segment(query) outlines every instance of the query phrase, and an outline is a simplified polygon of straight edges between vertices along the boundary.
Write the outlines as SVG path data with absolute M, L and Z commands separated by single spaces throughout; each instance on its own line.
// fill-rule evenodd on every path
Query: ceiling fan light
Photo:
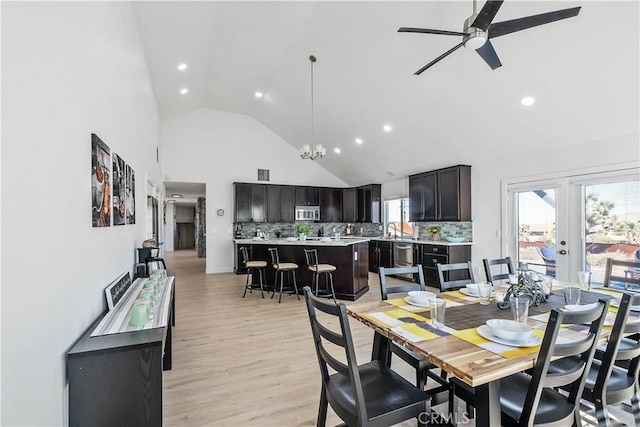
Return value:
M 482 36 L 474 36 L 476 37 L 472 37 L 465 41 L 464 45 L 466 49 L 472 50 L 476 50 L 482 47 L 486 42 L 487 38 Z

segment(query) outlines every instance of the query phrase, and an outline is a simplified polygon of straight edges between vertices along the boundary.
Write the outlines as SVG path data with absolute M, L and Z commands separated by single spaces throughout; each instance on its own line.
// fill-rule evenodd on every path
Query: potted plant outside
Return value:
M 309 224 L 303 223 L 296 223 L 295 225 L 295 229 L 296 233 L 301 241 L 306 240 L 306 236 L 310 233 L 311 233 L 311 227 Z

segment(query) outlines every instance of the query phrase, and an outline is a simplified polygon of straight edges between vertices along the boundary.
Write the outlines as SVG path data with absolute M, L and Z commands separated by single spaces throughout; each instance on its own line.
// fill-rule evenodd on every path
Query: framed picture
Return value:
M 135 224 L 135 173 L 133 169 L 128 165 L 126 165 L 126 185 L 125 189 L 126 207 L 126 224 Z
M 118 302 L 127 291 L 130 287 L 132 283 L 131 278 L 129 272 L 123 273 L 106 288 L 105 287 L 105 292 L 107 303 L 108 309 L 111 310 L 116 306 Z
M 92 157 L 91 187 L 92 195 L 92 227 L 109 227 L 111 224 L 111 160 L 109 147 L 96 135 L 92 133 L 92 149 L 91 153 Z
M 126 225 L 126 172 L 125 163 L 119 155 L 113 152 L 112 159 L 113 170 L 112 175 L 112 184 L 113 190 L 112 201 L 113 221 L 113 225 Z

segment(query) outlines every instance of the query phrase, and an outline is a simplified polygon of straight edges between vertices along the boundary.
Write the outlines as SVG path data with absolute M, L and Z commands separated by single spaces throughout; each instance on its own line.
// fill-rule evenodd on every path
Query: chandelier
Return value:
M 307 159 L 314 160 L 317 158 L 321 158 L 325 157 L 326 153 L 326 148 L 321 144 L 315 144 L 314 141 L 314 87 L 313 68 L 316 61 L 316 57 L 312 55 L 309 58 L 311 66 L 311 144 L 306 144 L 301 147 L 300 151 L 300 155 L 302 159 Z

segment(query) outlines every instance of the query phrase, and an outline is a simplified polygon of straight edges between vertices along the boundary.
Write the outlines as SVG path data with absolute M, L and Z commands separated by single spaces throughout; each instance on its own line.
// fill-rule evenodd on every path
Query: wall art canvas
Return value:
M 92 185 L 92 227 L 107 227 L 111 225 L 111 159 L 109 147 L 96 135 L 92 133 L 92 175 L 91 179 Z
M 133 169 L 128 165 L 126 165 L 126 186 L 125 190 L 126 204 L 126 210 L 127 224 L 135 224 L 135 173 Z
M 113 171 L 112 175 L 113 191 L 112 201 L 113 221 L 113 225 L 126 225 L 126 172 L 125 163 L 119 155 L 113 152 L 112 159 Z

